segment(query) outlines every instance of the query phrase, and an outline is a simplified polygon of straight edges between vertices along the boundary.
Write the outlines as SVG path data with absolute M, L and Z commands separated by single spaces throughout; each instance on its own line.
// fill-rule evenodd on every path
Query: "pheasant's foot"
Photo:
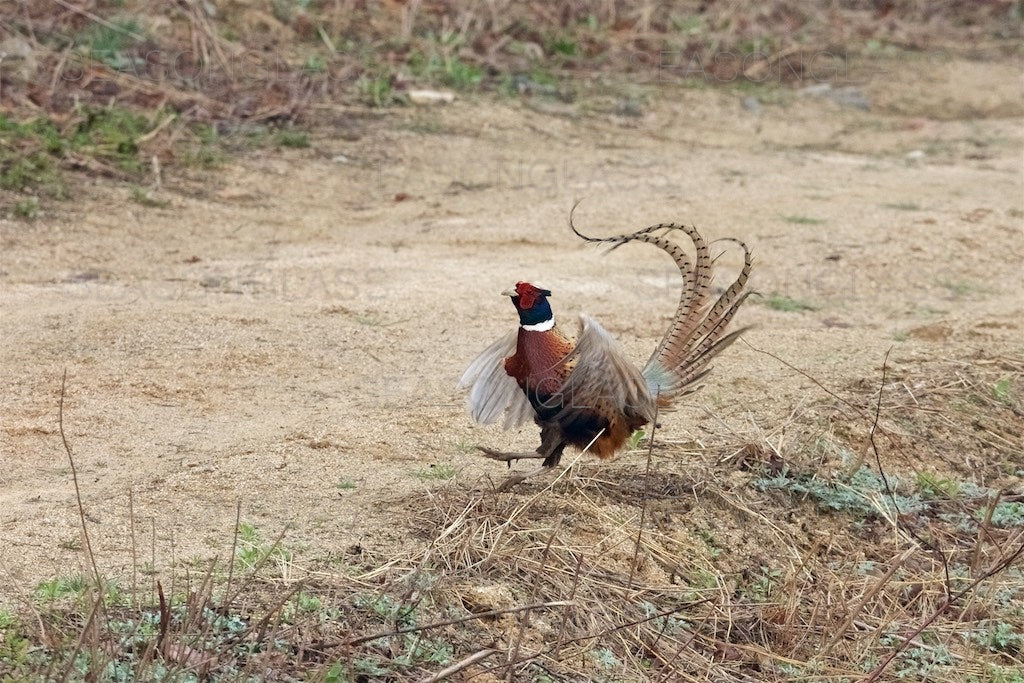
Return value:
M 534 452 L 503 452 L 494 450 L 486 447 L 478 446 L 477 449 L 483 453 L 486 457 L 499 461 L 506 462 L 510 468 L 512 461 L 517 461 L 521 459 L 541 459 L 546 457 L 544 455 Z
M 554 468 L 547 466 L 543 466 L 529 473 L 514 473 L 508 476 L 496 490 L 498 492 L 505 492 L 509 491 L 516 486 L 537 475 L 549 472 Z

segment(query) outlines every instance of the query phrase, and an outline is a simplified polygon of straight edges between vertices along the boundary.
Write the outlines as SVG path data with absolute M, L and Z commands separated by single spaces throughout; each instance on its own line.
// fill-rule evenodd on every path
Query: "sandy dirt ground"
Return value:
M 513 308 L 497 294 L 521 278 L 548 286 L 563 326 L 583 311 L 601 320 L 642 363 L 657 342 L 678 299 L 678 278 L 667 256 L 642 244 L 603 256 L 568 232 L 567 211 L 579 197 L 578 224 L 594 234 L 622 233 L 667 220 L 696 224 L 709 238 L 742 237 L 756 252 L 755 288 L 766 295 L 784 295 L 810 308 L 786 312 L 752 298 L 738 322 L 757 325 L 746 338 L 837 387 L 877 375 L 887 348 L 895 367 L 918 368 L 939 360 L 1024 355 L 1022 97 L 1019 65 L 949 59 L 896 62 L 856 86 L 871 104 L 868 110 L 786 88 L 768 91 L 756 105 L 742 90 L 623 85 L 569 105 L 526 100 L 462 99 L 449 107 L 337 113 L 339 126 L 316 133 L 311 149 L 247 155 L 203 176 L 165 179 L 167 208 L 148 208 L 131 201 L 129 187 L 84 180 L 72 201 L 56 204 L 34 222 L 1 222 L 0 598 L 23 596 L 42 579 L 80 569 L 80 525 L 69 465 L 57 430 L 61 373 L 67 368 L 65 431 L 74 453 L 85 511 L 101 571 L 116 577 L 132 565 L 128 503 L 134 508 L 140 557 L 160 573 L 176 562 L 230 553 L 236 511 L 270 538 L 288 526 L 289 544 L 311 563 L 357 544 L 381 550 L 409 544 L 402 498 L 442 484 L 430 468 L 454 464 L 461 484 L 485 486 L 505 470 L 473 453 L 475 443 L 506 449 L 535 447 L 535 428 L 512 433 L 472 425 L 455 381 L 475 354 L 516 323 Z M 739 343 L 719 360 L 707 387 L 666 420 L 660 438 L 697 441 L 729 426 L 770 425 L 818 391 L 806 378 Z M 625 95 L 640 103 L 624 115 L 617 105 Z M 739 258 L 730 252 L 719 263 L 735 270 Z

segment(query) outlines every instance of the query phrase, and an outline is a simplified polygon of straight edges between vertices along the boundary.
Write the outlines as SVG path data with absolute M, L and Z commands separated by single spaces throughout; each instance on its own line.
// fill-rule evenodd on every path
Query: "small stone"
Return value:
M 455 98 L 454 93 L 448 91 L 426 90 L 409 90 L 408 97 L 410 102 L 417 105 L 441 105 L 453 103 Z

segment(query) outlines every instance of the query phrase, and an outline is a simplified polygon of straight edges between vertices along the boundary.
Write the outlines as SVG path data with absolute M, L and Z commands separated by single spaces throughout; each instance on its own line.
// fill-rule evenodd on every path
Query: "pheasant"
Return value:
M 469 388 L 468 404 L 474 421 L 491 425 L 504 415 L 504 428 L 516 428 L 532 418 L 541 430 L 541 443 L 534 453 L 507 453 L 480 447 L 486 456 L 504 462 L 528 458 L 543 459 L 539 473 L 557 466 L 567 445 L 607 460 L 623 447 L 634 430 L 654 421 L 659 413 L 671 409 L 680 398 L 697 390 L 710 369 L 709 361 L 738 338 L 745 328 L 726 333 L 730 322 L 749 294 L 745 289 L 753 265 L 752 254 L 744 243 L 730 238 L 744 249 L 744 265 L 731 285 L 712 303 L 711 286 L 713 263 L 708 245 L 695 228 L 676 224 L 658 224 L 633 233 L 604 238 L 587 237 L 570 224 L 574 233 L 588 242 L 611 244 L 610 251 L 630 242 L 648 243 L 668 252 L 681 272 L 683 285 L 678 307 L 665 335 L 643 368 L 638 370 L 612 336 L 594 319 L 581 314 L 578 341 L 574 342 L 556 324 L 549 301 L 552 292 L 523 281 L 501 295 L 509 296 L 519 315 L 520 326 L 495 342 L 474 359 L 460 380 L 460 388 Z M 685 233 L 696 249 L 692 268 L 686 251 L 667 236 L 677 231 Z M 499 490 L 505 490 L 532 475 L 512 475 Z

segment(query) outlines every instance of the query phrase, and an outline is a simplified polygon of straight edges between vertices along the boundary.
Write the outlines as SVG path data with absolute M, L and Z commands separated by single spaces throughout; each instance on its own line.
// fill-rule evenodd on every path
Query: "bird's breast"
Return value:
M 573 349 L 573 343 L 555 329 L 540 332 L 527 330 L 520 328 L 516 353 L 507 359 L 505 365 L 506 372 L 515 379 L 525 391 L 541 396 L 549 396 L 558 391 L 569 369 L 564 361 Z

